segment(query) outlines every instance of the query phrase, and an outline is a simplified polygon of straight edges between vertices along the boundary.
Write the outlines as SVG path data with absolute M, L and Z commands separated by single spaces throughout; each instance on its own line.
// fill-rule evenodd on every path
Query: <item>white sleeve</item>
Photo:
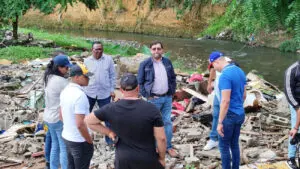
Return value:
M 89 103 L 86 95 L 84 94 L 83 94 L 76 100 L 74 108 L 75 112 L 73 113 L 78 114 L 88 114 L 89 112 Z

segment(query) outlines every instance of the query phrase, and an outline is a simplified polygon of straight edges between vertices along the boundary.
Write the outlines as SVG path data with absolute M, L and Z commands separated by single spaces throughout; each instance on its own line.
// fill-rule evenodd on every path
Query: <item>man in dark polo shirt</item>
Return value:
M 166 139 L 162 118 L 158 109 L 152 104 L 143 100 L 138 98 L 139 88 L 136 76 L 128 74 L 121 78 L 120 86 L 124 98 L 114 103 L 111 103 L 90 114 L 85 120 L 89 128 L 106 135 L 113 139 L 116 144 L 115 165 L 115 169 L 163 169 L 165 165 Z M 111 125 L 111 129 L 107 128 L 101 124 L 101 121 L 108 121 Z M 156 143 L 157 145 L 157 152 L 156 149 Z

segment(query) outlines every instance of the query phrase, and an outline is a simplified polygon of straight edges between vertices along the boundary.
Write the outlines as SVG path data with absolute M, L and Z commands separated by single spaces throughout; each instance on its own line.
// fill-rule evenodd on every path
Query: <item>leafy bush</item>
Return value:
M 280 51 L 287 52 L 296 52 L 299 48 L 300 50 L 300 43 L 298 42 L 294 39 L 290 40 L 288 40 L 283 42 L 282 44 L 281 42 L 280 48 L 279 46 Z

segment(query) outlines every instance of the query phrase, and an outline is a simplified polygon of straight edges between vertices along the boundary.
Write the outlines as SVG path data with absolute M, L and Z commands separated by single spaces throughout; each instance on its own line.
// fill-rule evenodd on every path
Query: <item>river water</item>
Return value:
M 47 30 L 51 32 L 63 33 L 89 38 L 105 38 L 115 40 L 121 40 L 136 41 L 142 44 L 149 45 L 149 43 L 155 40 L 158 40 L 162 42 L 164 46 L 164 51 L 170 51 L 171 55 L 170 57 L 173 62 L 182 62 L 186 68 L 193 70 L 206 70 L 208 62 L 208 57 L 211 52 L 215 50 L 218 50 L 229 56 L 240 64 L 241 68 L 247 73 L 254 69 L 266 80 L 283 89 L 284 73 L 288 66 L 300 58 L 300 54 L 292 53 L 283 53 L 276 49 L 261 47 L 252 48 L 240 43 L 228 41 L 210 40 L 198 40 L 162 37 L 130 33 L 108 32 L 96 31 L 60 30 Z

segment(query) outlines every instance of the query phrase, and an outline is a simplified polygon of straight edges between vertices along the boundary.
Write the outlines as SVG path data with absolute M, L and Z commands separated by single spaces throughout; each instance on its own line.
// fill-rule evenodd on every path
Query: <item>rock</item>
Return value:
M 31 145 L 28 149 L 28 151 L 32 152 L 30 153 L 35 153 L 41 151 L 42 150 L 40 146 L 35 144 L 31 144 Z
M 26 152 L 23 156 L 26 158 L 30 158 L 32 153 L 33 152 Z
M 186 163 L 189 164 L 199 163 L 199 161 L 200 163 L 199 158 L 195 157 L 186 157 L 185 160 Z
M 277 156 L 275 152 L 271 150 L 267 150 L 263 152 L 264 153 L 259 154 L 259 156 L 261 159 L 265 159 L 268 160 L 276 158 Z
M 295 52 L 300 53 L 300 50 L 298 50 Z
M 107 163 L 103 163 L 98 165 L 98 169 L 107 169 Z
M 85 58 L 89 56 L 90 55 L 88 51 L 84 51 L 86 52 L 82 52 L 80 55 L 80 57 L 84 57 Z

